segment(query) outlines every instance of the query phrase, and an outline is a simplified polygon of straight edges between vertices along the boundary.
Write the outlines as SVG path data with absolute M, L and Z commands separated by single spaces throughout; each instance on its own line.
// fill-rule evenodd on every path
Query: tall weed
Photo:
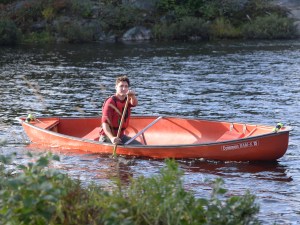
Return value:
M 257 17 L 255 20 L 251 21 L 243 26 L 242 30 L 243 34 L 244 37 L 250 39 L 280 39 L 291 38 L 295 33 L 295 27 L 292 19 L 279 16 L 276 14 L 273 14 L 262 17 Z
M 161 23 L 154 26 L 153 31 L 154 35 L 156 39 L 166 39 L 164 40 L 173 39 L 188 39 L 192 38 L 201 39 L 207 39 L 208 37 L 208 23 L 203 20 L 204 19 L 193 17 L 183 17 L 182 19 L 176 22 L 170 24 L 168 23 Z
M 210 28 L 211 28 L 211 37 L 212 39 L 219 38 L 237 38 L 241 37 L 241 34 L 239 30 L 233 26 L 229 20 L 223 17 L 219 17 L 221 18 L 217 18 L 212 24 Z

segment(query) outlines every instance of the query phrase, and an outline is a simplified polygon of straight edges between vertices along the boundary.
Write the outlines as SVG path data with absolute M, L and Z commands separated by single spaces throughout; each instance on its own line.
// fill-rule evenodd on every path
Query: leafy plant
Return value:
M 17 43 L 19 39 L 20 33 L 17 27 L 13 21 L 8 19 L 0 19 L 0 45 L 13 45 Z
M 220 187 L 224 183 L 220 179 L 215 182 L 212 194 L 211 199 L 195 199 L 192 193 L 186 192 L 181 181 L 182 171 L 178 170 L 178 165 L 173 161 L 168 160 L 166 166 L 161 171 L 160 175 L 150 178 L 141 177 L 133 181 L 126 191 L 120 192 L 120 188 L 115 191 L 111 197 L 105 199 L 103 207 L 107 206 L 105 211 L 112 212 L 106 215 L 105 221 L 110 221 L 114 224 L 208 224 L 260 224 L 254 216 L 259 210 L 258 206 L 254 203 L 255 197 L 247 193 L 244 197 L 236 196 L 225 199 L 226 190 Z M 112 213 L 117 211 L 118 214 Z
M 51 219 L 52 215 L 56 210 L 56 204 L 62 196 L 66 194 L 66 190 L 64 186 L 68 180 L 65 175 L 59 173 L 53 170 L 44 170 L 44 167 L 48 166 L 49 162 L 49 156 L 39 158 L 35 164 L 30 163 L 26 166 L 22 165 L 18 167 L 22 172 L 15 176 L 9 176 L 1 179 L 2 184 L 0 194 L 0 212 L 1 218 L 0 220 L 1 224 L 44 224 Z M 52 159 L 57 160 L 57 156 L 53 156 Z
M 52 7 L 48 7 L 46 8 L 42 11 L 43 18 L 44 17 L 47 21 L 48 19 L 48 21 L 53 19 L 55 15 L 54 8 Z
M 208 37 L 208 23 L 203 20 L 204 19 L 193 17 L 183 17 L 181 20 L 170 24 L 166 23 L 162 23 L 154 26 L 153 30 L 154 36 L 158 39 L 171 39 L 186 40 L 191 38 L 200 39 L 207 39 Z
M 20 7 L 16 10 L 14 15 L 16 23 L 24 26 L 25 27 L 27 27 L 29 22 L 30 23 L 36 21 L 41 18 L 42 18 L 43 2 L 44 1 L 29 1 L 31 2 L 26 1 L 22 3 L 21 3 Z
M 218 18 L 212 23 L 211 28 L 211 34 L 212 38 L 236 38 L 241 37 L 241 35 L 240 31 L 231 24 L 229 20 L 223 17 L 219 17 L 221 18 Z
M 90 0 L 87 1 L 73 0 L 71 2 L 71 9 L 73 12 L 78 14 L 84 18 L 88 18 L 92 16 L 92 4 Z
M 215 184 L 210 200 L 206 202 L 207 204 L 207 224 L 217 225 L 222 224 L 252 224 L 252 225 L 261 223 L 255 218 L 252 216 L 259 212 L 259 206 L 255 202 L 255 197 L 247 191 L 244 196 L 240 197 L 241 196 L 233 196 L 224 200 L 222 200 L 227 191 L 227 190 L 221 187 L 225 182 L 221 179 L 216 179 Z
M 160 9 L 161 11 L 166 12 L 174 10 L 176 5 L 177 5 L 176 2 L 176 0 L 161 0 L 157 2 L 156 7 L 157 7 L 159 11 Z
M 295 27 L 292 19 L 279 16 L 275 14 L 271 14 L 263 17 L 258 17 L 254 20 L 248 23 L 243 26 L 243 33 L 244 37 L 254 39 L 281 39 L 288 38 L 292 37 L 295 32 Z
M 58 23 L 56 29 L 60 36 L 64 38 L 65 38 L 66 41 L 70 43 L 81 43 L 90 42 L 94 40 L 94 30 L 95 30 L 93 26 L 83 26 L 77 21 L 73 21 L 71 22 L 62 22 Z
M 102 10 L 102 12 L 100 17 L 100 21 L 103 25 L 103 28 L 108 32 L 113 30 L 117 32 L 118 33 L 122 33 L 128 29 L 133 27 L 134 26 L 141 25 L 143 18 L 143 11 L 140 10 L 136 8 L 130 6 L 118 5 L 120 6 L 106 5 Z
M 14 2 L 16 0 L 0 0 L 0 4 L 6 4 Z
M 54 38 L 51 34 L 51 33 L 47 31 L 42 31 L 44 32 L 33 32 L 25 34 L 24 34 L 22 38 L 22 42 L 29 43 L 52 43 L 54 42 Z
M 208 224 L 260 224 L 255 216 L 259 209 L 255 202 L 255 197 L 248 192 L 243 196 L 226 196 L 226 190 L 222 188 L 223 182 L 220 178 L 214 182 L 211 198 L 207 199 L 202 198 L 198 199 L 184 189 L 182 181 L 182 172 L 175 161 L 171 160 L 166 161 L 166 166 L 162 168 L 159 174 L 150 178 L 140 177 L 132 180 L 130 185 L 124 186 L 119 181 L 115 188 L 108 192 L 95 185 L 91 185 L 85 188 L 81 186 L 80 182 L 71 180 L 66 176 L 54 170 L 45 168 L 49 165 L 51 159 L 57 160 L 56 156 L 48 155 L 40 157 L 35 163 L 29 163 L 25 166 L 19 166 L 19 171 L 14 174 L 5 172 L 5 167 L 0 167 L 1 182 L 0 187 L 0 224 L 7 224 L 90 224 L 118 224 L 122 225 L 129 224 L 160 224 L 164 225 L 189 224 L 195 225 Z M 4 165 L 10 162 L 3 155 L 0 159 Z

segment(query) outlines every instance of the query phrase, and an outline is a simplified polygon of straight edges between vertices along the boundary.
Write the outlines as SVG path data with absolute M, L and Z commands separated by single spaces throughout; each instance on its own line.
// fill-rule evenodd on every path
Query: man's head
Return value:
M 130 82 L 128 77 L 126 75 L 122 75 L 122 76 L 117 77 L 116 81 L 116 85 L 117 87 L 118 83 L 123 82 L 127 82 L 128 86 L 130 86 Z
M 125 76 L 121 76 L 116 79 L 116 84 L 115 89 L 116 87 L 116 92 L 117 96 L 121 97 L 125 97 L 127 95 L 129 88 L 130 82 L 128 77 L 124 75 Z

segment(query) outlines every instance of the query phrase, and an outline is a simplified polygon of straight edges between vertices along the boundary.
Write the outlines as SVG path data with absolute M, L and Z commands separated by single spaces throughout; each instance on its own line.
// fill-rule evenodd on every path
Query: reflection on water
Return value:
M 275 125 L 279 122 L 296 127 L 292 132 L 287 154 L 276 163 L 257 163 L 213 162 L 190 160 L 177 160 L 184 173 L 184 184 L 187 190 L 192 190 L 196 197 L 209 196 L 212 186 L 205 181 L 220 177 L 224 179 L 226 187 L 231 195 L 242 194 L 248 189 L 257 196 L 261 207 L 260 217 L 265 224 L 296 224 L 300 223 L 299 213 L 300 209 L 299 199 L 300 195 L 300 161 L 299 156 L 300 134 L 297 128 L 300 120 L 299 104 L 300 90 L 300 45 L 299 41 L 271 42 L 223 42 L 211 43 L 153 43 L 68 45 L 56 46 L 24 46 L 12 48 L 0 47 L 0 116 L 0 140 L 6 140 L 8 144 L 0 148 L 1 154 L 8 154 L 17 150 L 18 156 L 16 163 L 26 163 L 26 151 L 41 151 L 32 146 L 27 149 L 28 140 L 15 118 L 32 112 L 37 115 L 46 116 L 99 116 L 103 99 L 114 92 L 114 79 L 117 75 L 125 73 L 130 76 L 134 90 L 138 93 L 140 105 L 134 109 L 134 114 L 158 115 L 171 115 Z M 144 176 L 149 177 L 157 174 L 164 165 L 164 160 L 128 159 L 119 164 L 119 171 L 111 157 L 94 154 L 80 154 L 74 151 L 68 153 L 50 149 L 61 157 L 61 161 L 52 164 L 56 168 L 82 180 L 84 184 L 95 182 L 109 188 L 115 184 L 110 178 L 120 176 L 125 183 L 132 177 Z
M 269 180 L 287 182 L 293 181 L 292 177 L 286 174 L 287 167 L 281 165 L 277 162 L 218 162 L 196 161 L 188 161 L 183 164 L 187 166 L 182 166 L 190 173 L 205 173 L 224 177 L 228 177 L 233 178 L 242 176 L 249 176 L 256 179 Z

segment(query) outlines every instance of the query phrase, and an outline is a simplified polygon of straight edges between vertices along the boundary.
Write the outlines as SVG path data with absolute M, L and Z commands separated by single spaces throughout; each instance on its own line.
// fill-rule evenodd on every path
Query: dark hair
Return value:
M 128 86 L 130 86 L 130 82 L 128 77 L 126 75 L 122 75 L 122 76 L 117 77 L 116 81 L 116 85 L 121 82 L 127 82 L 128 84 Z

